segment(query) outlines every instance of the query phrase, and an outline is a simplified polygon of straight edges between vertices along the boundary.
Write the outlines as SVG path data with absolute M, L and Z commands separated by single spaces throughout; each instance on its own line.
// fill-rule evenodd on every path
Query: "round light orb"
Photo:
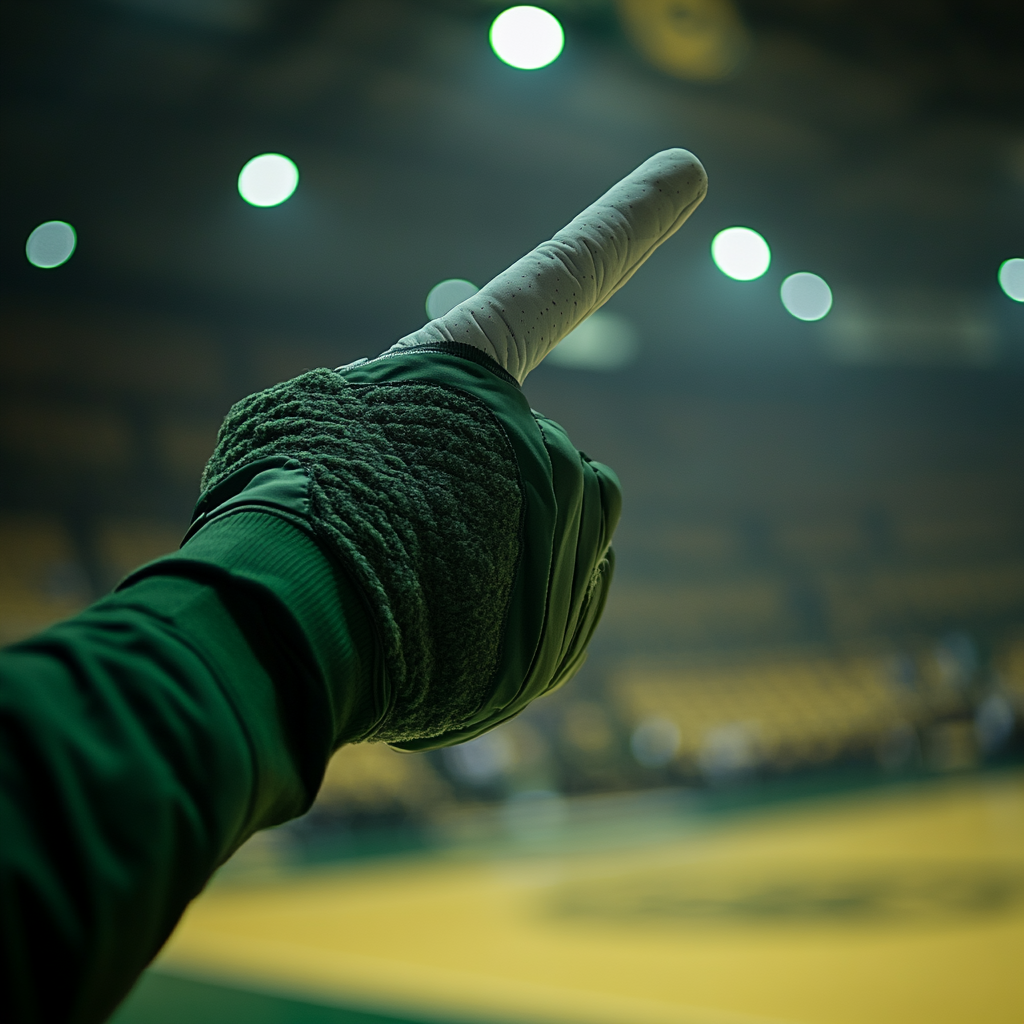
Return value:
M 476 293 L 479 289 L 470 281 L 463 279 L 446 279 L 435 285 L 428 293 L 425 304 L 428 319 L 433 320 L 445 315 L 462 302 Z
M 265 153 L 252 158 L 243 167 L 238 177 L 238 191 L 242 198 L 251 205 L 259 207 L 271 207 L 283 203 L 295 192 L 299 178 L 298 169 L 294 162 L 284 155 L 276 153 Z
M 1008 297 L 1017 302 L 1024 302 L 1024 258 L 1011 258 L 1002 263 L 998 272 L 998 280 L 1001 288 Z
M 737 226 L 723 230 L 716 235 L 711 246 L 712 257 L 717 267 L 730 278 L 741 281 L 749 281 L 761 277 L 769 267 L 771 259 L 770 249 L 764 238 L 757 232 L 749 228 Z
M 630 749 L 639 764 L 647 768 L 661 768 L 667 766 L 674 758 L 680 746 L 681 736 L 678 727 L 670 720 L 660 717 L 651 717 L 641 722 L 632 733 L 630 740 Z
M 564 41 L 563 29 L 557 18 L 545 10 L 534 6 L 517 6 L 508 9 L 497 16 L 491 26 L 489 37 L 492 49 L 503 62 L 517 69 L 534 70 L 552 63 L 562 52 Z
M 549 364 L 574 369 L 601 371 L 612 371 L 622 368 L 635 360 L 639 349 L 637 332 L 632 323 L 623 317 L 614 313 L 599 311 L 592 314 L 564 338 L 545 358 Z
M 444 748 L 441 755 L 447 768 L 460 779 L 471 784 L 482 786 L 497 780 L 515 763 L 515 752 L 508 736 L 501 732 L 491 732 L 462 744 Z
M 786 310 L 795 318 L 805 321 L 817 321 L 826 316 L 832 307 L 833 299 L 831 290 L 826 282 L 820 276 L 807 272 L 800 272 L 788 276 L 783 282 L 780 290 L 781 300 Z
M 26 255 L 30 263 L 41 269 L 52 269 L 65 263 L 74 252 L 77 242 L 76 232 L 70 224 L 57 220 L 45 222 L 34 229 L 28 237 L 26 244 Z

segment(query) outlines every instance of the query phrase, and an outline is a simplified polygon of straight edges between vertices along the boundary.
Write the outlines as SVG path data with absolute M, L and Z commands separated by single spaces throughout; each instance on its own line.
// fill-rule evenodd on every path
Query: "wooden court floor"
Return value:
M 282 877 L 215 884 L 191 907 L 146 984 L 223 986 L 281 1004 L 276 1012 L 254 1003 L 244 1019 L 269 1023 L 422 1020 L 557 1024 L 1020 1024 L 1024 1019 L 1024 774 L 1020 771 L 870 791 L 750 812 L 701 826 L 611 817 L 583 838 L 560 836 L 556 820 L 526 842 L 452 846 L 439 853 L 353 866 L 328 866 Z M 129 1007 L 123 1024 L 164 1024 L 158 1012 Z

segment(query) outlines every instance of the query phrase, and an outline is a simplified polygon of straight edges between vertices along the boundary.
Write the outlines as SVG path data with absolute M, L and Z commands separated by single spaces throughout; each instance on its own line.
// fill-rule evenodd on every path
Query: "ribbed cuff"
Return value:
M 382 660 L 374 626 L 362 597 L 340 567 L 305 530 L 274 513 L 246 510 L 213 519 L 189 540 L 179 551 L 144 567 L 122 584 L 130 586 L 138 576 L 180 575 L 213 583 L 220 591 L 240 588 L 263 596 L 264 620 L 240 616 L 239 625 L 255 647 L 261 648 L 263 661 L 288 668 L 312 654 L 332 721 L 332 748 L 367 737 L 383 714 Z M 267 635 L 267 620 L 282 626 Z M 294 626 L 302 638 L 297 646 Z M 267 643 L 275 647 L 268 658 Z

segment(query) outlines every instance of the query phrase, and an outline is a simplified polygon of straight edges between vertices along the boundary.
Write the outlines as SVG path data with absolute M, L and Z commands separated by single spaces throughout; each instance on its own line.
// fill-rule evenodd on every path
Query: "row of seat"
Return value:
M 718 749 L 729 741 L 737 749 L 730 755 L 747 763 L 781 767 L 828 762 L 844 754 L 871 752 L 910 730 L 925 733 L 934 723 L 950 718 L 969 717 L 978 691 L 995 685 L 1024 697 L 1024 670 L 1012 658 L 1020 658 L 1015 640 L 1000 656 L 1008 666 L 997 685 L 973 664 L 950 668 L 941 652 L 924 649 L 914 657 L 886 652 L 840 656 L 791 655 L 786 657 L 756 656 L 740 662 L 722 662 L 677 669 L 628 667 L 615 675 L 611 689 L 618 714 L 631 727 L 638 728 L 646 722 L 661 721 L 671 726 L 677 738 L 672 758 L 686 765 L 706 768 Z
M 627 563 L 611 593 L 602 633 L 635 652 L 651 645 L 662 651 L 750 638 L 766 643 L 785 641 L 807 630 L 808 623 L 842 636 L 872 635 L 907 626 L 1011 616 L 1024 608 L 1024 555 L 1006 549 L 1000 557 L 953 558 L 925 563 L 904 561 L 868 562 L 794 577 L 780 568 L 763 567 L 685 575 L 674 581 L 649 578 Z M 0 606 L 3 610 L 2 638 L 9 640 L 43 626 L 83 605 L 93 589 L 108 587 L 138 564 L 177 547 L 182 526 L 151 520 L 106 520 L 79 530 L 79 546 L 73 545 L 67 523 L 54 516 L 0 515 Z M 92 577 L 86 577 L 82 564 L 92 565 Z
M 177 548 L 181 530 L 165 523 L 144 520 L 110 521 L 89 529 L 86 536 L 91 550 L 84 551 L 74 542 L 74 530 L 56 516 L 0 515 L 0 644 L 10 643 L 41 630 L 54 622 L 73 614 L 89 603 L 98 589 L 111 586 L 138 565 Z M 102 578 L 91 578 L 85 567 L 91 561 Z
M 698 571 L 754 562 L 781 562 L 798 566 L 829 567 L 868 557 L 883 561 L 894 556 L 915 559 L 961 553 L 980 553 L 1024 549 L 1024 510 L 1009 502 L 996 506 L 967 499 L 958 507 L 946 498 L 938 509 L 929 501 L 903 499 L 900 495 L 878 495 L 870 503 L 862 498 L 839 509 L 824 508 L 812 513 L 805 507 L 794 509 L 778 508 L 755 515 L 724 509 L 702 520 L 679 521 L 663 524 L 644 522 L 639 516 L 625 522 L 617 537 L 618 546 L 643 565 L 648 559 L 665 560 Z

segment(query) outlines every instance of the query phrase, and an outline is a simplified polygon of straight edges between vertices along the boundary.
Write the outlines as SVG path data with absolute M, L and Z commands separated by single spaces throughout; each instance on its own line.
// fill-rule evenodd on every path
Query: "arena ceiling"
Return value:
M 445 277 L 484 282 L 549 234 L 654 150 L 681 144 L 698 154 L 710 172 L 710 196 L 680 234 L 660 250 L 609 308 L 634 326 L 640 343 L 637 364 L 613 375 L 542 368 L 528 383 L 531 401 L 565 422 L 578 444 L 621 469 L 633 503 L 621 547 L 621 575 L 651 586 L 660 573 L 712 582 L 766 572 L 809 636 L 819 629 L 826 585 L 785 554 L 776 537 L 835 515 L 856 543 L 847 554 L 853 575 L 897 557 L 895 522 L 936 511 L 969 524 L 991 513 L 1008 526 L 979 556 L 965 539 L 963 559 L 1020 560 L 1020 371 L 1024 363 L 1024 306 L 1001 294 L 994 278 L 1001 260 L 1024 255 L 1024 10 L 1019 3 L 819 0 L 564 0 L 549 5 L 565 25 L 566 49 L 552 66 L 524 74 L 500 63 L 486 44 L 494 3 L 393 0 L 110 0 L 79 3 L 11 0 L 2 9 L 0 221 L 0 514 L 61 519 L 94 593 L 181 533 L 220 419 L 232 400 L 308 368 L 373 354 L 423 324 L 426 292 Z M 708 254 L 714 233 L 736 223 L 757 228 L 772 244 L 773 266 L 761 280 L 740 284 L 719 274 Z M 272 150 L 291 155 L 302 174 L 296 194 L 281 206 L 257 210 L 240 200 L 235 179 L 249 157 Z M 824 275 L 835 292 L 835 310 L 817 324 L 794 321 L 778 301 L 781 278 L 800 269 Z M 78 229 L 78 250 L 63 267 L 42 271 L 25 261 L 25 239 L 38 223 L 65 219 Z M 734 561 L 707 570 L 685 538 L 723 531 Z
M 812 268 L 889 319 L 916 315 L 924 325 L 984 319 L 999 342 L 989 356 L 1014 354 L 1015 314 L 993 292 L 994 269 L 1024 237 L 1024 19 L 1019 3 L 762 0 L 564 0 L 550 5 L 567 26 L 564 56 L 542 72 L 520 73 L 498 63 L 486 45 L 486 29 L 498 6 L 484 2 L 157 0 L 43 2 L 5 4 L 3 83 L 4 162 L 3 265 L 8 295 L 59 290 L 181 307 L 228 304 L 234 317 L 258 309 L 297 330 L 387 339 L 419 326 L 425 292 L 438 279 L 458 275 L 482 283 L 656 148 L 682 144 L 702 156 L 712 181 L 710 197 L 691 227 L 620 300 L 662 358 L 789 356 L 829 350 L 825 328 L 794 341 L 791 322 L 748 289 L 737 311 L 708 267 L 707 245 L 714 232 L 731 223 L 750 223 L 771 239 L 780 272 Z M 293 202 L 257 217 L 239 203 L 233 182 L 243 161 L 266 149 L 288 152 L 299 162 L 304 182 Z M 59 280 L 25 265 L 22 241 L 35 224 L 54 217 L 75 222 L 82 244 Z M 753 349 L 741 339 L 756 324 L 760 340 Z

